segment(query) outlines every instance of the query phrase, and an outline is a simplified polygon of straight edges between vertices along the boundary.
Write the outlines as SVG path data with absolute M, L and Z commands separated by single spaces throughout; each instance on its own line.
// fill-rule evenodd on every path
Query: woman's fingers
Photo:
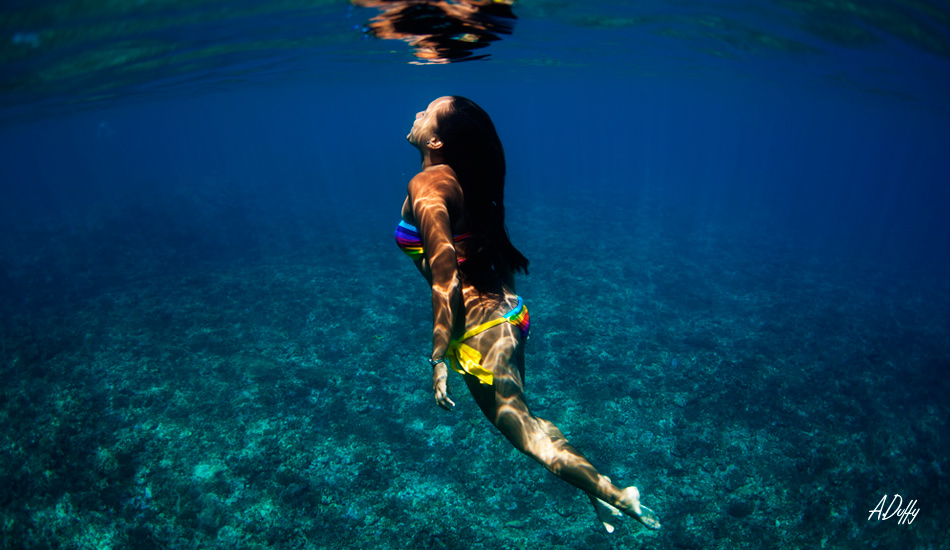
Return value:
M 453 401 L 449 398 L 445 396 L 440 397 L 442 398 L 437 398 L 437 404 L 442 408 L 446 410 L 451 411 L 455 405 Z
M 438 405 L 442 408 L 446 410 L 451 410 L 455 405 L 453 401 L 449 397 L 443 393 L 436 395 L 436 401 Z
M 440 407 L 446 410 L 451 410 L 455 405 L 453 401 L 447 396 L 447 386 L 444 378 L 436 383 L 435 391 L 434 394 L 436 402 Z
M 435 366 L 433 377 L 433 383 L 434 397 L 437 405 L 446 410 L 451 410 L 455 405 L 453 401 L 448 397 L 447 379 L 448 375 L 444 362 Z

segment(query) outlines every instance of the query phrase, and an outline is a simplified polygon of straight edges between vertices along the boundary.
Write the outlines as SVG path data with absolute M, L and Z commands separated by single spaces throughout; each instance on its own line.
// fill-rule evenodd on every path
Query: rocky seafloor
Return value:
M 7 548 L 276 548 L 575 549 L 642 548 L 944 548 L 950 500 L 947 375 L 950 364 L 950 298 L 942 281 L 915 280 L 849 259 L 814 255 L 767 237 L 704 227 L 682 232 L 626 223 L 617 215 L 593 226 L 576 208 L 524 213 L 525 225 L 512 229 L 516 243 L 532 258 L 532 275 L 518 282 L 533 319 L 527 350 L 527 397 L 535 413 L 555 422 L 597 467 L 620 484 L 635 484 L 663 522 L 663 530 L 650 533 L 628 518 L 612 536 L 600 529 L 586 497 L 514 450 L 484 419 L 457 376 L 452 378 L 456 411 L 444 412 L 432 403 L 427 355 L 431 320 L 426 285 L 385 234 L 221 262 L 210 261 L 167 274 L 158 268 L 65 300 L 21 301 L 0 322 L 0 546 Z M 882 497 L 897 494 L 920 510 L 912 523 L 867 518 Z M 8 278 L 30 276 L 27 259 L 7 260 Z

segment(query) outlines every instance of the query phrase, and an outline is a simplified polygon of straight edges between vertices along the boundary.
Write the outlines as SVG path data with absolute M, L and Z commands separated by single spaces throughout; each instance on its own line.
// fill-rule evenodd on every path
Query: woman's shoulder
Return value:
M 454 171 L 448 165 L 437 165 L 424 169 L 411 179 L 408 187 L 409 195 L 414 201 L 424 197 L 440 196 L 446 200 L 461 200 L 462 190 Z
M 417 185 L 426 184 L 451 184 L 458 185 L 458 180 L 455 171 L 449 166 L 444 164 L 440 164 L 425 168 L 411 179 L 410 186 L 414 183 Z

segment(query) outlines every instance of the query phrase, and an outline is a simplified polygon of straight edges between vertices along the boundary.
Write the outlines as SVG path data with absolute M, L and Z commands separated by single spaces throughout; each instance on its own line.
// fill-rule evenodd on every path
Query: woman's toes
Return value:
M 636 487 L 632 486 L 624 489 L 622 493 L 621 501 L 624 505 L 624 511 L 634 517 L 649 529 L 660 529 L 661 525 L 658 517 L 652 510 L 640 504 L 639 492 Z
M 652 510 L 645 506 L 641 506 L 641 514 L 638 518 L 643 524 L 643 525 L 652 530 L 657 530 L 661 528 L 661 525 L 658 517 Z

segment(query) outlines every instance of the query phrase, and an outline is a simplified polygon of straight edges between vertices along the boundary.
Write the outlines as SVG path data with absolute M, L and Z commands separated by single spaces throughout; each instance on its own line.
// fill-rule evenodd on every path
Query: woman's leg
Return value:
M 481 384 L 474 376 L 465 376 L 466 382 L 473 396 L 486 416 L 518 450 L 534 459 L 560 478 L 584 491 L 594 498 L 599 499 L 636 518 L 649 528 L 658 529 L 661 525 L 653 512 L 639 504 L 639 494 L 635 487 L 620 489 L 613 485 L 607 477 L 600 475 L 590 462 L 568 442 L 563 433 L 552 423 L 531 413 L 525 401 L 521 371 L 518 359 L 521 345 L 517 338 L 510 331 L 502 330 L 503 334 L 483 354 L 483 365 L 493 371 L 494 383 L 490 386 Z

